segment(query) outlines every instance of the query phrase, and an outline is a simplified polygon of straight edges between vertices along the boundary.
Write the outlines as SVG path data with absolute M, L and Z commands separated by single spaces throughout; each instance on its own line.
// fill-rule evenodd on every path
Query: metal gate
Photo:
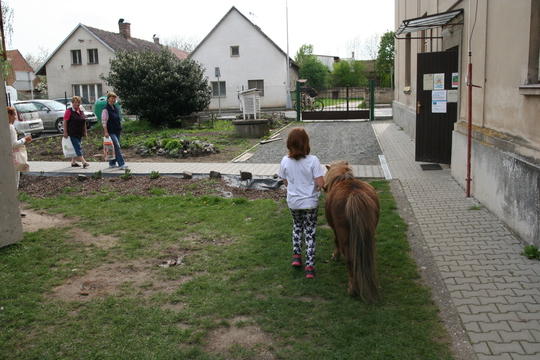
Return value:
M 322 101 L 324 105 L 322 110 L 318 109 L 312 110 L 307 109 L 301 112 L 302 120 L 337 120 L 370 119 L 369 102 L 369 88 L 357 87 L 341 87 L 339 88 L 333 88 L 322 90 L 318 90 L 319 95 L 314 99 Z M 293 107 L 296 111 L 296 102 L 293 101 Z

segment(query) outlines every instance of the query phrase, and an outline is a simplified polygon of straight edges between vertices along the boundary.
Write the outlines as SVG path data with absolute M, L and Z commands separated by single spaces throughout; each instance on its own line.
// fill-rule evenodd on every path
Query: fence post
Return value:
M 375 87 L 373 78 L 369 81 L 370 85 L 370 119 L 371 121 L 375 120 L 374 113 L 374 104 L 375 106 L 374 97 L 374 87 Z
M 301 106 L 300 93 L 300 82 L 298 81 L 296 81 L 296 107 L 296 119 L 299 123 L 300 119 L 300 110 Z

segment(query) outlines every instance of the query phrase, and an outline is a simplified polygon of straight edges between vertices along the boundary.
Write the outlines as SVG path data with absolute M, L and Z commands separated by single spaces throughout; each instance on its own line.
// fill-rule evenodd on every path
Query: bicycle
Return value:
M 302 98 L 300 101 L 300 110 L 303 111 L 322 111 L 324 108 L 324 103 L 320 100 L 316 99 L 313 101 L 311 109 L 310 109 L 308 105 L 309 101 L 307 93 L 302 93 Z M 296 103 L 296 102 L 293 102 L 293 109 L 297 110 Z

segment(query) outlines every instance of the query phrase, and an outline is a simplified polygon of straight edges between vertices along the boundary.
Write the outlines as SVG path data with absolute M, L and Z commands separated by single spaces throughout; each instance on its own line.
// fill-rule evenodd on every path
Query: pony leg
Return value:
M 338 239 L 336 235 L 334 235 L 334 241 L 335 247 L 334 251 L 332 255 L 332 259 L 336 261 L 339 261 L 341 257 L 341 252 L 339 247 L 339 243 Z

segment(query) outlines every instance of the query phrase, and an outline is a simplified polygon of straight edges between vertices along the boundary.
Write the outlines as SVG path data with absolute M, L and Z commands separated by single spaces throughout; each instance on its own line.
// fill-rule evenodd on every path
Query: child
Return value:
M 306 278 L 314 278 L 315 274 L 314 268 L 316 244 L 315 240 L 317 220 L 319 189 L 324 186 L 323 177 L 324 173 L 318 158 L 310 153 L 309 137 L 303 128 L 295 127 L 289 133 L 286 143 L 289 153 L 282 159 L 278 176 L 282 178 L 287 189 L 287 202 L 293 218 L 293 259 L 292 266 L 300 268 L 302 264 L 302 235 L 305 234 L 306 250 Z

